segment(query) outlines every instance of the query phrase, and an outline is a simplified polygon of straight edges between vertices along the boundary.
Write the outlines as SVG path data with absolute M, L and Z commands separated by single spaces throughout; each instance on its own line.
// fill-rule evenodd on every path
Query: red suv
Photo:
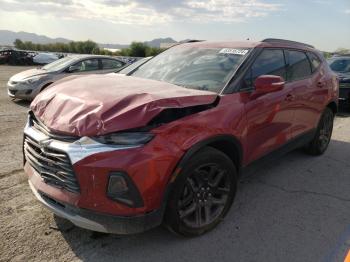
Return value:
M 325 151 L 331 138 L 334 116 L 337 111 L 338 91 L 338 80 L 320 53 L 310 45 L 285 40 L 267 39 L 261 42 L 197 42 L 178 45 L 153 58 L 127 75 L 110 74 L 106 75 L 75 76 L 62 80 L 42 93 L 33 101 L 24 133 L 25 170 L 29 177 L 29 184 L 37 198 L 57 215 L 68 219 L 78 226 L 97 231 L 122 234 L 137 233 L 164 223 L 174 232 L 189 236 L 199 235 L 215 227 L 227 213 L 234 199 L 238 175 L 244 167 L 268 154 L 303 147 L 312 155 L 320 155 Z

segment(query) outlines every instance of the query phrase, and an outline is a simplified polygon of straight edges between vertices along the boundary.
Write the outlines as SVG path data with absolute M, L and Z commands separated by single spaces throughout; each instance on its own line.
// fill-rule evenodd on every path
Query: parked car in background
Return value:
M 52 53 L 39 53 L 33 57 L 33 62 L 36 64 L 41 65 L 45 65 L 53 62 L 59 59 L 59 58 L 56 54 Z
M 128 75 L 129 74 L 136 70 L 142 65 L 144 64 L 152 58 L 151 56 L 149 57 L 142 58 L 131 64 L 122 69 L 123 70 L 118 71 L 118 74 Z
M 4 48 L 0 50 L 0 64 L 19 65 L 33 65 L 33 57 L 35 54 L 34 52 L 26 51 L 19 50 L 10 48 Z
M 339 76 L 339 101 L 346 106 L 350 107 L 350 55 L 346 56 L 336 56 L 328 60 L 329 65 L 332 70 Z
M 238 184 L 238 176 L 241 170 L 258 159 L 273 153 L 281 153 L 304 146 L 306 152 L 313 155 L 322 155 L 330 142 L 338 100 L 338 81 L 320 52 L 307 44 L 277 39 L 267 39 L 261 42 L 202 42 L 181 44 L 168 49 L 127 75 L 116 74 L 79 76 L 59 83 L 38 95 L 32 103 L 24 133 L 25 171 L 29 178 L 29 184 L 37 199 L 53 212 L 81 227 L 97 231 L 122 234 L 136 233 L 155 227 L 163 222 L 174 232 L 188 236 L 200 235 L 212 229 L 223 220 L 233 202 Z
M 68 76 L 84 74 L 103 74 L 117 71 L 119 69 L 125 66 L 125 62 L 115 58 L 106 56 L 86 55 L 72 55 L 60 59 L 54 62 L 40 68 L 27 70 L 12 76 L 7 83 L 8 93 L 9 97 L 21 99 L 31 100 L 44 89 L 56 81 Z

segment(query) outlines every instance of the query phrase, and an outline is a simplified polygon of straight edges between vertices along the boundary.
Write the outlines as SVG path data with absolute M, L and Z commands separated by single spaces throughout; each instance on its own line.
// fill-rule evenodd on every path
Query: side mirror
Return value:
M 269 75 L 263 75 L 261 76 L 260 76 L 255 80 L 254 85 L 257 94 L 262 94 L 279 91 L 280 90 L 282 90 L 285 84 L 285 80 L 281 76 Z
M 80 70 L 80 66 L 72 65 L 71 67 L 70 65 L 67 71 L 69 73 L 71 73 L 76 72 Z

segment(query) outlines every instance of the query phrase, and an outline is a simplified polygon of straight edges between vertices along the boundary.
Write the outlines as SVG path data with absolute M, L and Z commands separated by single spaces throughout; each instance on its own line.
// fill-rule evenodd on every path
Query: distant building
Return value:
M 119 52 L 120 50 L 121 49 L 111 48 L 104 48 L 102 49 L 107 50 L 111 52 Z

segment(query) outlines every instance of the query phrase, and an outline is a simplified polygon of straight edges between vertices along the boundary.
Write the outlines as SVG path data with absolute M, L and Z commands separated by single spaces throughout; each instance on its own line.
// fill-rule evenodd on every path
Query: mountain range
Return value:
M 57 43 L 55 42 L 67 43 L 73 41 L 68 39 L 59 37 L 60 38 L 51 38 L 44 35 L 39 35 L 34 33 L 22 32 L 24 31 L 17 32 L 6 30 L 0 30 L 0 45 L 7 45 L 12 46 L 15 40 L 16 39 L 20 39 L 23 41 L 30 41 L 34 43 L 42 44 Z M 169 37 L 167 38 L 159 38 L 144 42 L 146 44 L 151 47 L 159 47 L 163 43 L 178 43 L 173 39 Z M 124 44 L 116 44 L 102 43 L 98 43 L 100 47 L 118 49 L 126 48 L 130 45 Z

